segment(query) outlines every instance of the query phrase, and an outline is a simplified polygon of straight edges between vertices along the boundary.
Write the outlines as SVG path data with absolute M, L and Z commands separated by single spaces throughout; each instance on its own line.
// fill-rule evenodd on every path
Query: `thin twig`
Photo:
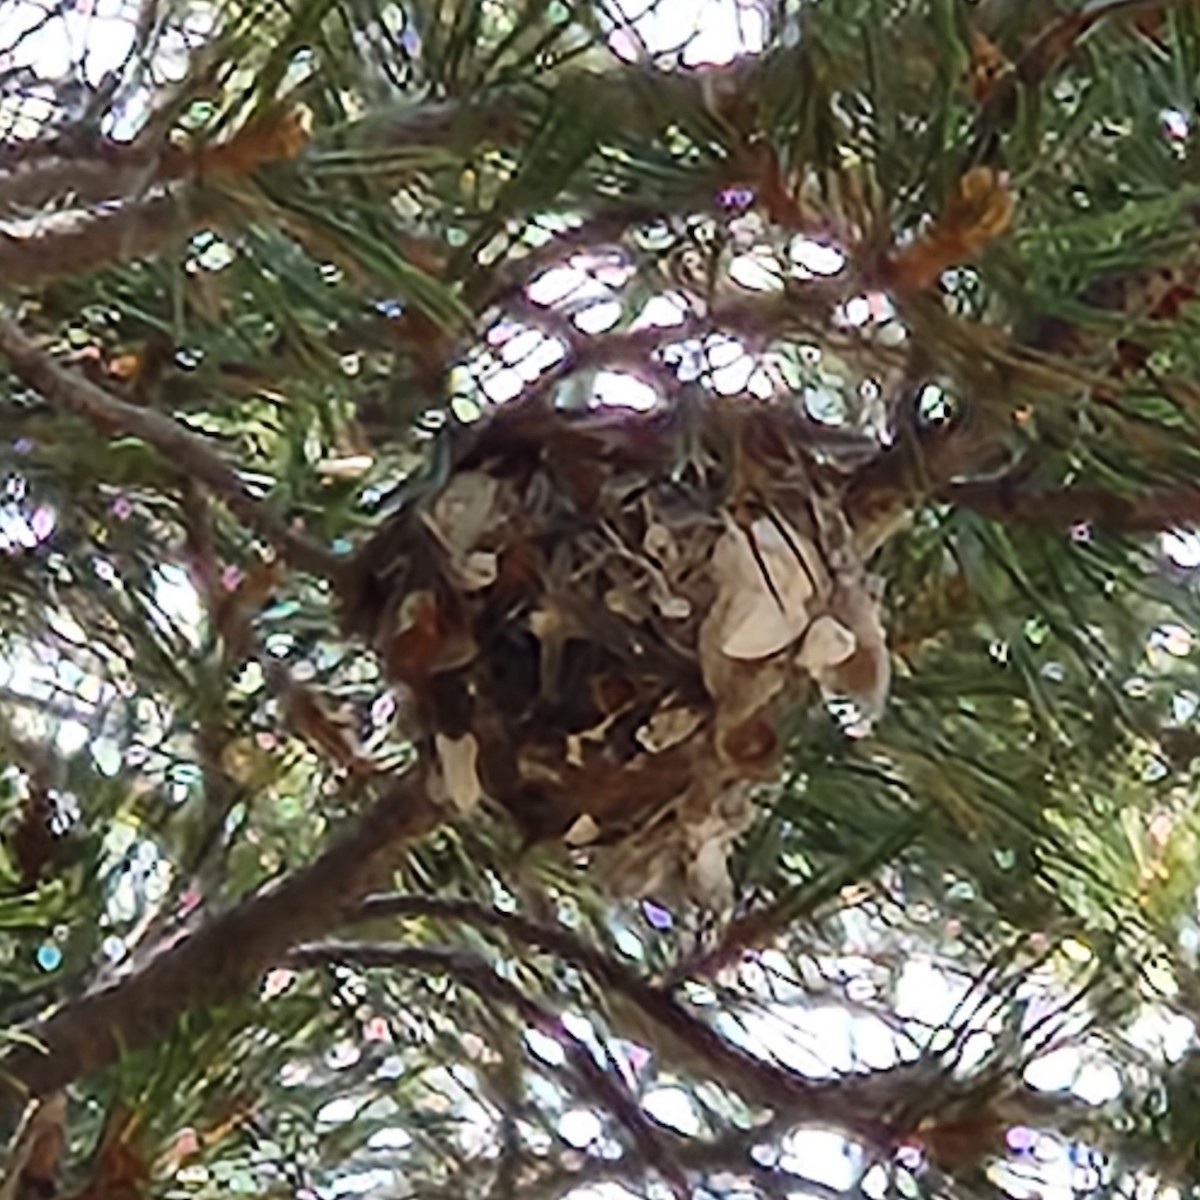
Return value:
M 586 972 L 612 995 L 622 998 L 654 1026 L 658 1051 L 671 1050 L 682 1063 L 699 1064 L 705 1074 L 751 1101 L 773 1109 L 785 1108 L 793 1120 L 818 1119 L 840 1126 L 875 1144 L 888 1140 L 886 1132 L 868 1118 L 859 1105 L 842 1103 L 837 1088 L 812 1080 L 739 1049 L 692 1013 L 674 996 L 637 976 L 631 969 L 592 946 L 566 927 L 545 925 L 467 901 L 405 895 L 371 896 L 355 914 L 354 920 L 371 920 L 384 917 L 415 917 L 459 921 L 495 931 L 526 946 L 542 949 Z
M 602 1105 L 629 1133 L 640 1154 L 667 1181 L 678 1200 L 686 1200 L 691 1193 L 685 1175 L 670 1152 L 665 1140 L 627 1089 L 600 1066 L 585 1043 L 566 1030 L 561 1019 L 524 994 L 515 984 L 496 973 L 484 959 L 472 954 L 435 948 L 359 942 L 327 942 L 297 946 L 287 956 L 288 965 L 303 967 L 334 964 L 348 964 L 366 968 L 383 967 L 444 974 L 488 1001 L 498 1001 L 512 1009 L 524 1024 L 558 1043 L 575 1073 L 587 1084 L 594 1101 Z
M 219 216 L 215 196 L 197 191 L 190 192 L 186 202 L 173 190 L 139 201 L 131 201 L 111 210 L 46 221 L 34 232 L 21 236 L 0 229 L 0 278 L 7 287 L 38 285 L 61 277 L 77 277 L 89 271 L 154 255 L 197 230 L 212 226 Z
M 790 1122 L 777 1119 L 745 1129 L 733 1128 L 711 1140 L 673 1135 L 675 1157 L 687 1172 L 705 1177 L 720 1174 L 748 1180 L 767 1195 L 789 1196 L 804 1193 L 816 1200 L 851 1200 L 853 1195 L 779 1166 L 766 1166 L 755 1158 L 753 1151 L 759 1146 L 776 1146 L 792 1127 Z M 565 1166 L 558 1162 L 547 1164 L 548 1170 L 522 1182 L 521 1200 L 556 1200 L 580 1189 L 604 1183 L 617 1183 L 632 1187 L 641 1182 L 640 1162 L 627 1156 L 616 1159 L 591 1156 L 580 1166 Z M 454 1194 L 447 1189 L 444 1194 L 448 1197 Z
M 332 964 L 348 964 L 361 967 L 394 967 L 406 971 L 435 972 L 450 977 L 486 1001 L 499 1001 L 513 1010 L 524 1024 L 560 1044 L 572 1070 L 586 1083 L 594 1101 L 602 1105 L 628 1131 L 637 1149 L 669 1185 L 677 1200 L 689 1200 L 688 1181 L 671 1154 L 664 1139 L 643 1112 L 635 1097 L 597 1062 L 586 1044 L 569 1031 L 560 1019 L 499 974 L 477 955 L 421 946 L 393 946 L 371 942 L 319 942 L 293 948 L 287 959 L 289 966 L 309 967 Z

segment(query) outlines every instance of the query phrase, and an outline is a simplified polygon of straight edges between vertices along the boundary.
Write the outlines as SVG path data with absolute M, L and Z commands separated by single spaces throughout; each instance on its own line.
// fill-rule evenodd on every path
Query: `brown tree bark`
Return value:
M 44 1097 L 81 1077 L 113 1064 L 121 1054 L 148 1047 L 169 1035 L 179 1018 L 189 1011 L 242 997 L 268 969 L 281 962 L 292 945 L 325 935 L 344 920 L 368 894 L 386 885 L 398 849 L 435 826 L 439 818 L 414 769 L 402 777 L 366 811 L 356 828 L 304 868 L 207 921 L 198 930 L 155 957 L 147 966 L 117 983 L 65 1005 L 40 1024 L 22 1032 L 34 1041 L 21 1040 L 0 1057 L 0 1117 L 13 1118 L 30 1096 Z

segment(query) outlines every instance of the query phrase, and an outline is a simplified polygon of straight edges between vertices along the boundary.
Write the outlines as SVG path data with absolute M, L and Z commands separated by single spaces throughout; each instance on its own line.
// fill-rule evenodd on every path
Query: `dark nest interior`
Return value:
M 429 787 L 438 800 L 466 815 L 482 803 L 505 810 L 528 841 L 560 840 L 582 859 L 604 888 L 622 895 L 686 895 L 703 905 L 724 905 L 730 897 L 728 851 L 755 818 L 755 791 L 778 777 L 782 762 L 781 716 L 820 697 L 842 698 L 863 722 L 877 715 L 887 695 L 888 663 L 879 589 L 864 569 L 842 502 L 843 476 L 813 450 L 812 422 L 789 405 L 748 400 L 699 400 L 647 413 L 609 409 L 566 411 L 533 401 L 500 406 L 475 423 L 453 423 L 435 440 L 426 471 L 403 487 L 394 510 L 360 551 L 346 599 L 347 627 L 372 642 L 415 719 Z

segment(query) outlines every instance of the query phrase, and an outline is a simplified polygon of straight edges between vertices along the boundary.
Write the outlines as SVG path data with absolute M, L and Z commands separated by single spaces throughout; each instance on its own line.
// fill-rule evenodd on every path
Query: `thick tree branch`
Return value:
M 296 943 L 321 936 L 344 920 L 365 896 L 386 880 L 397 849 L 428 831 L 439 820 L 415 770 L 400 778 L 365 814 L 356 828 L 306 867 L 204 924 L 194 933 L 159 954 L 146 967 L 115 984 L 66 1004 L 41 1024 L 25 1031 L 38 1045 L 20 1043 L 0 1057 L 0 1113 L 11 1117 L 23 1105 L 27 1092 L 40 1097 L 114 1063 L 122 1053 L 149 1047 L 169 1034 L 182 1014 L 240 997 Z
M 105 434 L 130 434 L 145 441 L 192 479 L 204 485 L 223 500 L 233 514 L 280 551 L 295 566 L 337 582 L 345 569 L 342 558 L 293 529 L 268 503 L 252 494 L 235 470 L 222 459 L 207 439 L 190 431 L 169 416 L 155 410 L 137 407 L 116 397 L 55 360 L 35 343 L 10 317 L 0 311 L 0 355 L 6 357 L 18 379 L 37 392 L 53 407 L 83 418 Z

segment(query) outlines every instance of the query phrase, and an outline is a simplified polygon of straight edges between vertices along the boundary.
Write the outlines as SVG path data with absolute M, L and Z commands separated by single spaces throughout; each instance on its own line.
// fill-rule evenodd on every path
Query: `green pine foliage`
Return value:
M 642 49 L 616 0 L 141 0 L 122 9 L 128 52 L 106 69 L 33 51 L 44 28 L 117 29 L 106 8 L 0 1 L 0 1106 L 13 1131 L 28 1100 L 67 1095 L 65 1144 L 46 1166 L 10 1155 L 5 1196 L 137 1197 L 647 1197 L 1192 1195 L 1200 1186 L 1198 709 L 1200 516 L 1200 157 L 1196 137 L 1200 7 L 1188 0 L 770 0 L 739 6 L 764 43 L 721 67 Z M 682 411 L 711 392 L 766 394 L 810 418 L 812 452 L 835 467 L 885 590 L 892 681 L 886 712 L 864 737 L 818 700 L 793 706 L 779 726 L 787 754 L 731 860 L 732 908 L 613 897 L 559 844 L 530 845 L 501 813 L 452 814 L 421 795 L 413 719 L 374 648 L 345 629 L 346 582 L 373 530 L 453 469 L 446 436 L 507 399 L 584 409 L 612 372 Z M 737 376 L 716 341 L 735 338 L 761 369 Z M 555 295 L 551 272 L 571 262 L 576 294 Z M 673 296 L 676 325 L 643 318 Z

